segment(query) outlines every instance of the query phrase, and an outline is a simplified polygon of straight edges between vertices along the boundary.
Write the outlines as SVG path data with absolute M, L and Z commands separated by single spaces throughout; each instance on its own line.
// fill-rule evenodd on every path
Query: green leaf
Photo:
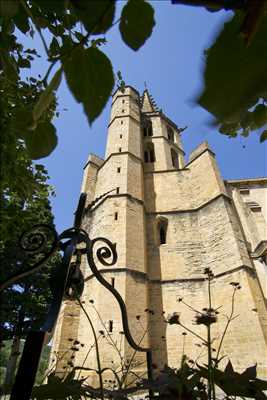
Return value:
M 95 40 L 93 40 L 91 41 L 91 45 L 92 47 L 96 47 L 99 46 L 99 47 L 107 43 L 107 42 L 105 38 L 99 38 Z
M 60 84 L 62 76 L 62 66 L 55 74 L 49 84 L 41 95 L 33 110 L 33 117 L 35 121 L 38 121 L 40 117 L 41 117 L 43 113 L 49 106 L 53 100 L 54 98 L 54 94 L 53 92 L 57 90 Z
M 56 38 L 54 36 L 53 38 L 50 45 L 49 50 L 50 55 L 53 56 L 57 56 L 60 52 L 60 47 L 58 42 Z
M 26 58 L 19 57 L 18 60 L 18 66 L 21 68 L 30 68 L 31 66 L 31 65 L 30 61 Z
M 15 15 L 14 20 L 14 22 L 17 27 L 22 33 L 26 34 L 30 29 L 30 25 L 28 20 L 28 16 L 20 4 L 19 12 Z
M 33 111 L 28 109 L 22 108 L 20 108 L 15 111 L 14 116 L 11 121 L 11 128 L 15 133 L 18 138 L 22 138 L 25 139 L 25 137 L 29 135 L 31 131 L 35 128 L 34 123 L 32 112 Z
M 2 16 L 5 18 L 11 18 L 15 16 L 18 11 L 19 7 L 19 2 L 16 0 L 0 0 L 0 16 Z
M 77 16 L 84 25 L 87 31 L 92 34 L 100 34 L 106 32 L 112 25 L 115 13 L 115 0 L 101 0 L 103 1 L 95 0 L 71 0 L 72 5 Z
M 4 72 L 8 78 L 12 81 L 16 81 L 18 78 L 18 69 L 16 61 L 13 57 L 8 54 L 8 52 L 3 52 L 1 53 L 0 54 L 0 59 Z
M 239 128 L 239 127 L 237 123 L 225 123 L 220 126 L 219 131 L 220 133 L 225 135 L 234 137 L 238 135 L 237 134 L 236 132 Z
M 34 0 L 34 4 L 35 2 L 40 8 L 42 12 L 47 13 L 54 13 L 61 16 L 64 13 L 65 9 L 65 4 L 66 4 L 65 0 Z
M 39 124 L 35 130 L 28 135 L 25 139 L 26 147 L 31 158 L 33 159 L 37 159 L 41 158 L 46 157 L 54 150 L 57 145 L 57 141 L 56 130 L 54 126 L 49 122 L 45 122 Z
M 246 113 L 245 113 L 240 122 L 240 126 L 245 129 L 248 128 L 255 129 L 255 126 L 253 118 L 253 113 L 249 111 Z
M 252 114 L 254 123 L 255 123 L 256 128 L 260 128 L 261 127 L 267 123 L 267 107 L 263 104 L 258 104 L 255 108 Z
M 83 40 L 84 40 L 85 36 L 79 32 L 74 32 L 75 37 L 76 37 L 79 42 Z
M 250 133 L 250 129 L 248 128 L 243 128 L 242 133 L 241 131 L 241 136 L 246 137 L 248 137 Z
M 114 77 L 111 63 L 107 56 L 97 48 L 92 47 L 86 50 L 79 45 L 72 53 L 71 57 L 66 60 L 63 65 L 67 83 L 71 91 L 78 102 L 83 104 L 83 108 L 91 124 L 101 112 L 105 106 L 114 86 Z
M 260 27 L 255 36 L 253 41 L 248 48 L 239 33 L 244 16 L 237 13 L 230 21 L 226 22 L 221 32 L 207 53 L 206 64 L 204 74 L 204 89 L 197 101 L 204 108 L 215 116 L 216 119 L 222 122 L 234 122 L 241 119 L 248 109 L 258 102 L 258 100 L 267 90 L 267 17 L 264 17 Z
M 152 32 L 153 28 L 155 24 L 154 15 L 154 10 L 150 4 L 143 0 L 129 0 L 122 10 L 120 24 L 119 26 L 122 37 L 124 41 L 128 46 L 134 50 L 138 50 L 150 36 Z
M 260 138 L 260 142 L 264 142 L 267 138 L 267 130 L 264 130 L 261 135 Z
M 45 18 L 41 16 L 36 16 L 35 18 L 35 22 L 38 27 L 42 29 L 44 29 L 48 27 L 49 26 L 49 22 L 48 18 Z

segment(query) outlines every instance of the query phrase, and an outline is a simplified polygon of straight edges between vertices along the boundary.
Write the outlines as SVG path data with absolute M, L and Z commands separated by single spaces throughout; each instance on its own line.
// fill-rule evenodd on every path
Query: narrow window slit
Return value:
M 166 231 L 162 225 L 160 228 L 160 244 L 166 244 Z

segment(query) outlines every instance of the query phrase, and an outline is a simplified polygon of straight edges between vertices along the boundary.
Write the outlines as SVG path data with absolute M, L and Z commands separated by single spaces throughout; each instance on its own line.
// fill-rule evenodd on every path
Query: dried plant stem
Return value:
M 95 311 L 96 312 L 99 319 L 108 336 L 109 340 L 110 340 L 112 345 L 115 349 L 117 352 L 120 359 L 121 367 L 123 366 L 123 358 L 119 349 L 117 345 L 108 331 L 104 322 L 99 312 L 95 306 L 94 305 L 92 306 Z
M 96 351 L 97 364 L 98 368 L 99 382 L 100 386 L 101 400 L 104 400 L 104 392 L 102 375 L 102 371 L 101 366 L 99 349 L 98 345 L 98 341 L 94 327 L 89 315 L 85 309 L 78 296 L 76 294 L 76 298 L 87 319 L 91 327 L 93 334 L 95 343 Z
M 129 363 L 127 366 L 125 374 L 123 374 L 121 384 L 122 386 L 128 374 L 132 363 L 137 352 L 137 350 L 133 350 L 135 351 L 133 352 Z M 148 332 L 148 328 L 143 334 L 138 343 L 138 347 L 140 345 L 143 340 L 145 336 Z
M 208 358 L 208 378 L 209 376 L 208 383 L 208 395 L 210 400 L 211 398 L 214 400 L 216 399 L 215 387 L 214 378 L 214 370 L 212 358 L 212 354 L 211 341 L 212 343 L 211 336 L 211 324 L 207 325 L 207 338 Z M 211 277 L 209 273 L 208 278 L 208 292 L 209 306 L 209 310 L 213 309 L 212 308 L 211 287 Z
M 227 322 L 221 338 L 219 346 L 217 351 L 215 365 L 217 366 L 220 353 L 224 338 L 228 329 L 230 323 L 233 319 L 234 311 L 234 302 L 235 294 L 237 289 L 235 287 L 232 295 L 231 306 L 231 313 L 229 317 L 227 317 Z
M 181 323 L 178 323 L 180 324 L 178 325 L 182 327 L 193 335 L 195 336 L 199 339 L 206 345 L 207 345 L 207 341 L 199 335 L 197 334 L 193 331 Z
M 181 303 L 187 306 L 190 310 L 195 312 L 199 314 L 201 314 L 201 312 L 196 309 L 182 300 Z
M 95 344 L 94 344 L 90 346 L 89 350 L 88 350 L 86 355 L 84 359 L 79 373 L 77 379 L 79 379 L 82 369 L 83 367 L 84 369 L 84 366 L 89 355 L 91 351 L 95 346 Z M 99 335 L 97 339 L 98 342 L 100 338 L 101 340 L 101 335 Z

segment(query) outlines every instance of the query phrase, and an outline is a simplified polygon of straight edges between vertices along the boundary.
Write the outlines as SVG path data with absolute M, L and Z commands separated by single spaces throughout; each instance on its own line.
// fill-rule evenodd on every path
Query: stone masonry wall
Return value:
M 225 315 L 231 316 L 231 300 L 233 289 L 231 282 L 239 282 L 242 288 L 235 294 L 234 313 L 237 317 L 231 324 L 223 342 L 221 354 L 227 356 L 220 366 L 222 370 L 230 357 L 235 369 L 241 371 L 256 363 L 259 376 L 267 378 L 267 362 L 266 329 L 259 320 L 263 317 L 259 313 L 249 281 L 257 279 L 241 269 L 240 271 L 224 275 L 215 279 L 212 283 L 212 306 L 215 308 L 219 307 L 218 322 L 212 325 L 213 348 L 217 350 L 227 321 Z M 162 312 L 167 315 L 178 311 L 181 323 L 194 332 L 206 339 L 207 332 L 204 326 L 195 324 L 195 313 L 178 300 L 180 296 L 183 301 L 199 311 L 208 306 L 207 281 L 182 280 L 174 282 L 164 282 L 160 284 L 156 282 L 150 283 L 150 296 L 151 306 L 156 312 L 150 322 L 152 330 L 151 342 L 153 349 L 153 362 L 160 367 L 165 363 L 173 367 L 179 366 L 183 352 L 192 360 L 203 364 L 207 359 L 206 348 L 200 340 L 180 325 L 168 325 L 163 321 Z M 256 290 L 259 294 L 257 281 L 255 283 Z M 181 334 L 186 331 L 186 336 Z
M 209 151 L 205 151 L 203 154 L 194 160 L 187 166 L 185 170 L 179 171 L 171 171 L 159 173 L 149 173 L 145 174 L 145 201 L 147 212 L 159 212 L 179 210 L 188 210 L 198 208 L 215 197 L 222 193 L 228 195 L 222 182 L 218 180 L 218 172 L 214 165 L 213 157 Z

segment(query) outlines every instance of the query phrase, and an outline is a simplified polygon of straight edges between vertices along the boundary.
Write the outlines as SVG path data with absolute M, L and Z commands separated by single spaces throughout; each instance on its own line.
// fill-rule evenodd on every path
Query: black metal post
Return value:
M 43 346 L 46 336 L 46 332 L 30 332 L 27 336 L 25 343 L 16 378 L 15 382 L 13 386 L 11 395 L 10 400 L 29 400 L 31 397 L 32 390 L 34 383 L 42 350 Z
M 148 380 L 152 380 L 153 379 L 152 364 L 152 351 L 150 350 L 146 352 L 147 364 L 147 372 Z M 151 389 L 149 389 L 149 397 L 151 400 L 154 396 L 154 391 Z

